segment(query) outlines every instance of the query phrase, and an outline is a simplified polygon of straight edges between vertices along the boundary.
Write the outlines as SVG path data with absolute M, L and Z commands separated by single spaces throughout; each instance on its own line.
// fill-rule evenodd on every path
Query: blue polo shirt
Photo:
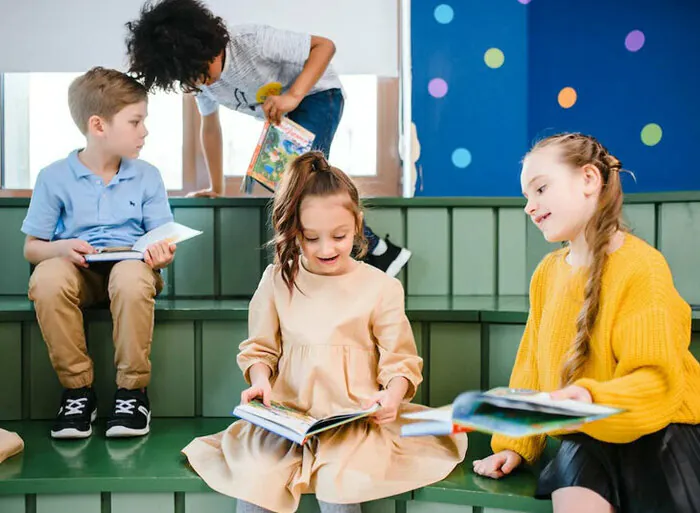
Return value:
M 83 239 L 96 248 L 131 246 L 145 233 L 173 219 L 163 181 L 157 168 L 141 160 L 122 159 L 118 172 L 108 185 L 80 161 L 77 149 L 64 158 L 41 170 L 37 179 L 27 214 L 21 229 L 23 233 L 45 240 Z

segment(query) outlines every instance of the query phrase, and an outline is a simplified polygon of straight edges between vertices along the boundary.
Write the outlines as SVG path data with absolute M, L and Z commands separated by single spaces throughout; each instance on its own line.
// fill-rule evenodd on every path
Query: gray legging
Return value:
M 358 504 L 332 504 L 318 501 L 321 513 L 361 513 L 361 506 Z M 270 511 L 261 507 L 241 500 L 237 500 L 237 513 L 270 513 Z

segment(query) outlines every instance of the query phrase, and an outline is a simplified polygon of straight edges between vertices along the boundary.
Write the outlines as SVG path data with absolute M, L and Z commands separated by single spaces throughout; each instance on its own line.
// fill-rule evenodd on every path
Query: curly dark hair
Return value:
M 208 8 L 199 0 L 161 0 L 156 3 L 150 0 L 142 7 L 139 19 L 126 23 L 127 33 L 126 43 L 129 62 L 129 72 L 142 82 L 148 90 L 159 89 L 170 91 L 194 92 L 199 90 L 198 85 L 210 78 L 209 65 L 226 47 L 230 39 L 230 35 L 222 18 L 214 16 Z

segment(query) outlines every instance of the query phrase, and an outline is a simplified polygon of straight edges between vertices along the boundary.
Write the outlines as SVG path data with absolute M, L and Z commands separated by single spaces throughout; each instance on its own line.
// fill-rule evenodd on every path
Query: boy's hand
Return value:
M 267 97 L 262 107 L 267 120 L 276 125 L 280 123 L 283 115 L 297 108 L 303 98 L 288 93 L 280 95 L 272 95 Z
M 403 394 L 397 393 L 397 389 L 387 389 L 378 392 L 371 397 L 368 401 L 363 404 L 363 408 L 366 409 L 377 403 L 381 406 L 371 417 L 377 425 L 387 424 L 395 421 L 397 417 L 399 408 L 403 398 Z
M 253 385 L 241 393 L 241 404 L 246 404 L 256 398 L 261 398 L 265 406 L 270 406 L 271 390 L 271 386 L 268 379 L 261 379 L 261 380 L 252 384 Z
M 79 239 L 69 239 L 52 242 L 58 250 L 57 255 L 66 258 L 79 267 L 88 268 L 89 266 L 83 255 L 96 253 L 96 250 L 86 241 Z
M 158 270 L 166 267 L 173 261 L 176 248 L 176 245 L 165 241 L 149 246 L 144 254 L 144 261 L 154 270 Z
M 509 450 L 505 450 L 494 454 L 481 460 L 475 460 L 473 463 L 473 469 L 476 474 L 496 479 L 498 479 L 512 472 L 516 467 L 520 465 L 522 461 L 522 457 L 514 451 Z

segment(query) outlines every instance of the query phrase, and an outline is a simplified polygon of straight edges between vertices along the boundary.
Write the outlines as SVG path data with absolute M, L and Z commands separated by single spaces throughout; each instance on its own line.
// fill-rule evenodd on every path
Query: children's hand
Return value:
M 208 189 L 204 189 L 188 193 L 185 197 L 190 198 L 203 197 L 210 198 L 216 198 L 220 196 L 220 194 L 212 189 L 210 188 Z
M 158 270 L 166 267 L 173 261 L 176 248 L 176 245 L 166 241 L 158 243 L 149 246 L 144 254 L 144 261 L 154 270 Z
M 84 255 L 96 253 L 96 250 L 86 241 L 79 239 L 69 239 L 52 242 L 58 250 L 57 255 L 66 258 L 79 267 L 88 268 L 89 266 L 85 260 Z
M 386 424 L 393 422 L 396 420 L 403 395 L 398 395 L 395 390 L 387 389 L 378 392 L 363 404 L 363 409 L 368 409 L 373 405 L 378 403 L 381 407 L 371 417 L 374 422 L 379 425 Z
M 272 95 L 268 96 L 263 105 L 263 111 L 267 120 L 276 125 L 280 123 L 283 115 L 297 108 L 302 99 L 303 98 L 287 93 L 280 95 Z
M 571 399 L 588 403 L 592 403 L 593 402 L 591 394 L 586 388 L 578 386 L 572 385 L 550 393 L 550 397 L 555 400 Z
M 481 460 L 475 460 L 473 463 L 473 469 L 476 474 L 495 479 L 498 479 L 509 474 L 522 463 L 522 457 L 516 452 L 509 450 L 505 450 L 494 454 Z
M 253 383 L 252 386 L 245 390 L 241 394 L 241 404 L 246 404 L 256 398 L 261 398 L 265 406 L 270 406 L 271 390 L 271 386 L 269 380 L 262 380 L 259 382 Z

